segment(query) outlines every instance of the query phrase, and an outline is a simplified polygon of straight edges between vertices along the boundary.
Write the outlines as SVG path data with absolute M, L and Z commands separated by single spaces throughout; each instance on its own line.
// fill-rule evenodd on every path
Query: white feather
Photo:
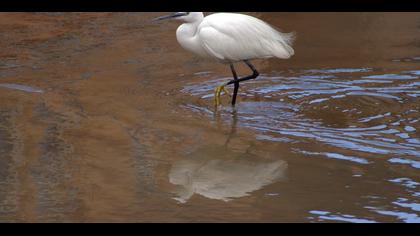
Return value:
M 261 20 L 251 16 L 233 13 L 216 13 L 203 18 L 201 13 L 190 13 L 190 18 L 186 20 L 187 22 L 179 27 L 177 31 L 177 38 L 179 43 L 186 49 L 201 56 L 212 58 L 222 62 L 235 62 L 260 58 L 266 58 L 275 57 L 283 59 L 287 59 L 294 55 L 294 51 L 292 47 L 292 43 L 294 39 L 294 33 L 283 33 Z

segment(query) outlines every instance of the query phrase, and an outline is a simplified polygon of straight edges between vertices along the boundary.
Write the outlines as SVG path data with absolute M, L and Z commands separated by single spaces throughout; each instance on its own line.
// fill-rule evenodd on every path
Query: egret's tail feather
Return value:
M 270 27 L 271 27 L 273 38 L 276 42 L 276 46 L 273 49 L 273 53 L 275 57 L 283 59 L 287 59 L 293 56 L 294 54 L 293 44 L 296 39 L 296 32 L 285 33 L 276 27 L 267 23 L 266 24 Z
M 294 55 L 294 53 L 293 44 L 296 39 L 296 32 L 285 33 L 279 32 L 280 36 L 280 42 L 286 52 L 286 54 L 282 54 L 282 58 L 289 58 Z
M 287 45 L 292 46 L 294 42 L 296 39 L 296 32 L 294 31 L 289 33 L 284 33 L 280 32 L 280 33 L 286 44 L 289 44 Z

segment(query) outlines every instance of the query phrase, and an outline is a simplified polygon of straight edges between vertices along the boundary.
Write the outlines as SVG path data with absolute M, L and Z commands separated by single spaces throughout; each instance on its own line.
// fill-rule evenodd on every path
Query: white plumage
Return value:
M 291 45 L 294 37 L 294 33 L 281 33 L 268 24 L 261 20 L 254 17 L 242 14 L 230 13 L 217 13 L 204 17 L 202 12 L 191 12 L 179 19 L 187 21 L 179 27 L 177 31 L 177 40 L 183 48 L 204 57 L 215 59 L 222 62 L 235 62 L 260 58 L 266 58 L 275 57 L 283 59 L 288 59 L 295 53 Z
M 222 91 L 228 92 L 224 87 L 228 85 L 234 84 L 234 92 L 232 98 L 232 105 L 235 105 L 240 82 L 257 78 L 259 73 L 251 63 L 250 60 L 254 59 L 275 57 L 282 59 L 287 59 L 294 55 L 294 51 L 292 47 L 292 43 L 294 39 L 294 33 L 283 33 L 261 20 L 254 17 L 242 14 L 232 13 L 217 13 L 204 17 L 203 12 L 178 12 L 171 15 L 157 18 L 155 20 L 172 19 L 176 19 L 184 22 L 176 31 L 177 40 L 183 48 L 200 56 L 207 58 L 214 59 L 220 62 L 230 64 L 230 66 L 234 79 L 222 84 L 215 89 L 215 102 L 216 108 L 220 103 L 220 96 Z M 252 71 L 252 75 L 241 78 L 238 77 L 233 64 L 237 62 L 244 62 Z

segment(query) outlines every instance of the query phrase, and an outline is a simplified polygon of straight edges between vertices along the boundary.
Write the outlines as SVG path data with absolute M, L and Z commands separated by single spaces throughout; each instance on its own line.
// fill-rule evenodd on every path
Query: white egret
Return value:
M 257 18 L 243 14 L 231 13 L 217 13 L 206 16 L 201 12 L 178 12 L 170 15 L 159 17 L 153 20 L 176 19 L 184 22 L 176 31 L 177 40 L 183 48 L 202 57 L 213 59 L 225 64 L 229 64 L 233 75 L 234 79 L 222 84 L 215 89 L 215 103 L 217 107 L 220 103 L 220 97 L 222 90 L 229 94 L 224 87 L 234 83 L 234 90 L 232 98 L 232 105 L 235 105 L 240 82 L 257 78 L 259 73 L 249 60 L 274 57 L 282 59 L 287 59 L 294 55 L 292 44 L 294 37 L 294 33 L 282 33 L 275 29 L 267 23 Z M 238 77 L 233 64 L 239 62 L 244 62 L 252 71 L 252 75 L 241 78 Z

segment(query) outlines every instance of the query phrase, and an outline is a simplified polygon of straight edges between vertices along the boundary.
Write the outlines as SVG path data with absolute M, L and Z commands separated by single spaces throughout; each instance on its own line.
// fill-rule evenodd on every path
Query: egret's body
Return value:
M 286 34 L 278 31 L 265 22 L 254 17 L 242 14 L 230 13 L 217 13 L 204 17 L 203 12 L 179 12 L 169 16 L 157 18 L 159 19 L 174 18 L 185 22 L 177 29 L 176 34 L 179 44 L 185 49 L 202 57 L 218 60 L 218 62 L 230 64 L 234 79 L 218 87 L 215 96 L 217 106 L 221 91 L 226 85 L 233 84 L 235 85 L 234 93 L 231 105 L 235 105 L 237 92 L 238 92 L 240 82 L 251 79 L 255 79 L 259 74 L 249 61 L 253 59 L 268 58 L 276 57 L 282 59 L 287 59 L 294 55 L 294 51 L 291 45 L 293 38 L 293 34 Z M 245 62 L 254 73 L 250 76 L 239 78 L 237 76 L 233 64 L 241 61 Z

